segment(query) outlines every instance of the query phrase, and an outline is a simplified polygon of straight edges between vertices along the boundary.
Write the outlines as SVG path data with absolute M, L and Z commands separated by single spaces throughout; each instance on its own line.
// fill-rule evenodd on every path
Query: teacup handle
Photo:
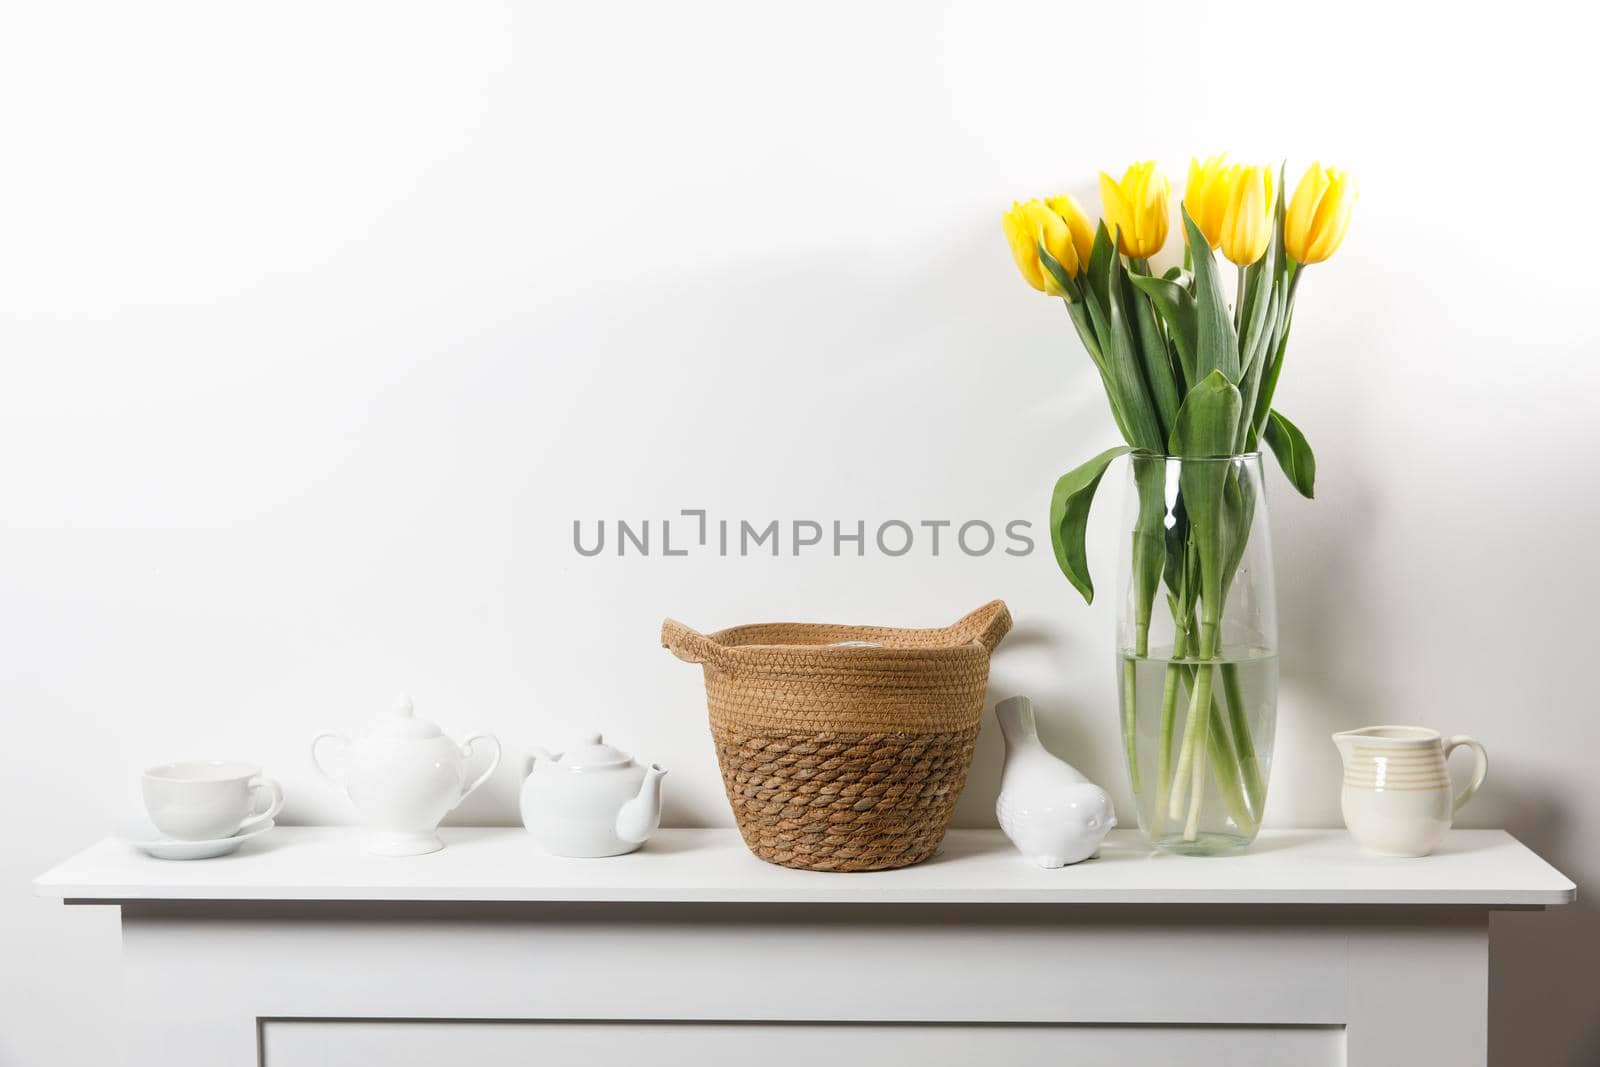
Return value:
M 502 748 L 497 738 L 489 734 L 478 734 L 470 737 L 459 746 L 463 758 L 470 758 L 473 744 L 478 741 L 486 741 L 493 745 L 494 754 L 488 766 L 481 774 L 462 790 L 457 802 L 458 804 L 485 782 L 497 769 L 502 757 Z
M 1468 746 L 1474 751 L 1475 763 L 1471 781 L 1454 800 L 1452 812 L 1459 811 L 1478 790 L 1485 780 L 1488 767 L 1486 752 L 1483 745 L 1475 739 L 1466 735 L 1456 735 L 1443 740 L 1443 750 L 1446 761 L 1454 749 L 1461 746 Z
M 327 769 L 319 754 L 319 746 L 326 740 L 338 741 L 343 748 L 348 749 L 350 745 L 350 739 L 341 733 L 329 732 L 318 735 L 312 742 L 310 749 L 313 765 L 321 777 L 342 793 L 347 793 L 343 782 Z
M 259 776 L 250 786 L 251 808 L 252 813 L 241 826 L 239 832 L 247 832 L 260 826 L 273 819 L 282 809 L 284 802 L 284 795 L 281 786 L 275 779 Z M 269 799 L 264 810 L 257 812 L 257 797 L 266 795 Z

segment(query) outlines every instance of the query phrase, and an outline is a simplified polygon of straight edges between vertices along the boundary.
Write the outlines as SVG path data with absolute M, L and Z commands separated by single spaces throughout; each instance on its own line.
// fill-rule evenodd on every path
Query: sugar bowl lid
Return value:
M 600 733 L 591 733 L 563 753 L 560 762 L 561 766 L 574 771 L 583 771 L 632 765 L 632 757 L 616 748 L 605 743 Z
M 413 702 L 408 696 L 403 696 L 393 709 L 376 716 L 370 729 L 370 736 L 377 736 L 401 739 L 430 739 L 441 735 L 441 728 L 431 720 L 416 717 Z

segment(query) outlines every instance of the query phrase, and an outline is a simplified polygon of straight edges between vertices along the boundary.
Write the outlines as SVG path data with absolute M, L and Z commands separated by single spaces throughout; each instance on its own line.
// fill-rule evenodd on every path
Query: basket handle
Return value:
M 1012 628 L 1012 616 L 1003 600 L 994 600 L 971 612 L 946 629 L 952 634 L 983 645 L 991 653 Z
M 672 652 L 674 656 L 686 662 L 701 664 L 719 662 L 722 646 L 702 633 L 674 619 L 668 618 L 663 621 L 661 633 L 661 645 Z

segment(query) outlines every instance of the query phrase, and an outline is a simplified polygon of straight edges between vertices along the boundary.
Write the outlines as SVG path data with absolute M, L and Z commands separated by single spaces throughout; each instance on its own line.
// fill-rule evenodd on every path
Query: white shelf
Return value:
M 789 903 L 1454 905 L 1518 907 L 1560 905 L 1575 899 L 1574 884 L 1503 830 L 1454 830 L 1438 853 L 1424 859 L 1390 859 L 1363 854 L 1343 830 L 1267 830 L 1250 851 L 1229 857 L 1190 858 L 1149 853 L 1132 831 L 1114 831 L 1096 860 L 1054 871 L 1039 870 L 1021 858 L 997 830 L 953 830 L 936 858 L 903 870 L 849 874 L 794 871 L 755 859 L 732 829 L 663 829 L 637 854 L 608 860 L 572 860 L 545 856 L 521 828 L 444 828 L 446 850 L 410 859 L 366 855 L 360 831 L 348 828 L 282 827 L 250 842 L 231 857 L 181 863 L 148 858 L 116 839 L 104 839 L 36 879 L 37 893 L 74 902 L 112 903 L 155 900 L 280 901 Z

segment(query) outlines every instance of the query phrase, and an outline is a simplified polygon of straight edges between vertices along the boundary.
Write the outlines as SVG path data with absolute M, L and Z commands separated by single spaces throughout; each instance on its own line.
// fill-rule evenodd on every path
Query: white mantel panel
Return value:
M 381 1064 L 385 1067 L 434 1067 L 447 1062 L 469 1062 L 478 1067 L 526 1067 L 527 1063 L 583 1064 L 595 1067 L 813 1067 L 822 1062 L 847 1067 L 886 1064 L 951 1067 L 1020 1062 L 1137 1064 L 1151 1067 L 1345 1067 L 1345 1036 L 1338 1027 L 1190 1027 L 1072 1026 L 853 1025 L 586 1023 L 438 1023 L 298 1020 L 268 1022 L 262 1030 L 263 1067 L 349 1067 L 353 1064 Z
M 1568 903 L 1576 892 L 1570 880 L 1503 831 L 1455 831 L 1427 862 L 1366 855 L 1344 831 L 1269 831 L 1246 853 L 1202 861 L 1151 852 L 1132 831 L 1113 831 L 1096 859 L 1064 869 L 1043 870 L 1022 859 L 999 831 L 952 830 L 935 859 L 900 870 L 845 874 L 790 870 L 754 858 L 733 830 L 663 830 L 637 853 L 598 861 L 546 856 L 521 829 L 449 828 L 442 833 L 449 847 L 427 856 L 395 858 L 366 854 L 362 834 L 342 828 L 280 828 L 220 860 L 186 863 L 149 859 L 115 838 L 102 841 L 38 878 L 39 893 L 71 900 L 686 902 L 774 903 L 1087 904 L 1238 904 L 1546 906 Z

